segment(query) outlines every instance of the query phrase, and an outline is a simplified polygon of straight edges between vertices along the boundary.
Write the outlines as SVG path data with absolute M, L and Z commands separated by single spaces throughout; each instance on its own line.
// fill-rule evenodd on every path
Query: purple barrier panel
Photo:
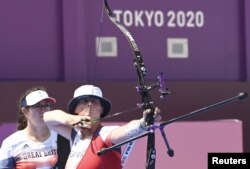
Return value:
M 242 122 L 238 120 L 217 120 L 215 121 L 206 121 L 184 122 L 178 122 L 171 124 L 167 125 L 164 130 L 170 145 L 174 151 L 174 157 L 169 157 L 167 153 L 167 148 L 159 130 L 155 131 L 156 162 L 155 167 L 157 169 L 164 169 L 168 168 L 177 169 L 182 169 L 186 168 L 191 169 L 207 169 L 207 158 L 208 152 L 243 152 L 243 143 L 242 126 Z M 141 169 L 145 168 L 146 156 L 146 151 L 147 137 L 139 139 L 135 143 L 133 149 L 125 165 L 124 169 L 128 169 L 135 168 Z M 107 125 L 112 124 L 123 124 L 121 123 L 106 123 Z M 121 148 L 124 149 L 125 145 Z
M 167 153 L 167 148 L 164 142 L 159 130 L 155 130 L 155 146 L 157 155 L 156 156 L 156 169 L 163 169 L 167 168 L 180 169 L 186 168 L 199 169 L 203 169 L 207 168 L 207 156 L 208 152 L 243 152 L 243 147 L 242 122 L 238 120 L 219 120 L 215 121 L 206 121 L 184 122 L 177 122 L 166 126 L 164 130 L 170 145 L 174 149 L 175 157 L 169 157 Z M 145 168 L 146 156 L 146 151 L 147 137 L 136 140 L 134 147 L 125 165 L 124 169 L 139 168 Z M 16 123 L 2 123 L 0 126 L 0 143 L 2 143 L 2 140 L 15 131 L 16 131 Z M 121 125 L 124 123 L 104 123 L 104 125 Z M 121 147 L 124 151 L 125 146 Z
M 15 132 L 16 130 L 17 132 L 17 124 L 15 123 L 0 123 L 0 145 L 1 145 L 3 140 L 11 134 Z

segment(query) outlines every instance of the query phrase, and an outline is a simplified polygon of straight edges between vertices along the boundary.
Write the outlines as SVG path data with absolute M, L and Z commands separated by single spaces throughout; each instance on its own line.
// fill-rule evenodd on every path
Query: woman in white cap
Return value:
M 145 115 L 151 111 L 147 110 L 144 111 L 144 117 L 138 120 L 134 120 L 123 126 L 102 126 L 99 121 L 108 114 L 111 109 L 111 104 L 109 100 L 103 97 L 101 89 L 92 85 L 83 85 L 75 90 L 73 99 L 71 99 L 68 105 L 68 113 L 60 110 L 49 111 L 44 114 L 44 119 L 48 126 L 66 138 L 71 141 L 71 150 L 66 165 L 66 169 L 122 169 L 121 160 L 121 154 L 119 150 L 115 150 L 108 152 L 101 156 L 97 156 L 97 152 L 103 148 L 109 147 L 140 134 L 146 130 L 145 123 Z M 155 110 L 155 121 L 161 120 L 160 111 L 157 107 Z
M 57 161 L 57 133 L 49 129 L 44 122 L 43 117 L 44 112 L 51 110 L 51 106 L 57 101 L 53 98 L 48 96 L 48 94 L 43 87 L 35 87 L 28 90 L 21 96 L 18 103 L 18 107 L 20 111 L 18 118 L 18 131 L 12 134 L 3 141 L 0 151 L 0 168 L 9 169 L 50 169 L 54 167 Z

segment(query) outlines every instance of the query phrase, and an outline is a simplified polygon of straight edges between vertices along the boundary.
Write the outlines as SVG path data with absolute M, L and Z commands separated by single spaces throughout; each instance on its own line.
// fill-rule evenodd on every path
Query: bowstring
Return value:
M 98 37 L 97 37 L 98 39 L 97 44 L 96 55 L 94 67 L 95 67 L 94 72 L 93 78 L 92 80 L 93 84 L 96 80 L 97 68 L 98 64 L 98 60 L 100 45 L 101 37 L 102 33 L 103 23 L 104 14 L 105 6 L 103 2 L 102 5 L 102 9 L 100 19 L 100 24 L 99 28 Z M 137 105 L 136 107 L 128 109 L 129 110 L 126 110 L 112 114 L 107 116 L 101 119 L 108 119 L 111 118 L 115 116 L 121 115 L 129 112 L 137 110 L 141 108 L 142 107 Z M 100 119 L 97 119 L 93 121 L 94 123 L 100 120 Z M 81 121 L 77 123 L 77 124 L 82 122 Z M 76 125 L 75 123 L 74 125 Z M 92 92 L 93 94 L 93 91 Z
M 93 81 L 95 81 L 96 74 L 97 70 L 97 65 L 98 61 L 97 57 L 99 56 L 100 43 L 101 37 L 100 39 L 102 32 L 103 22 L 104 8 L 106 11 L 105 5 L 103 2 L 101 15 L 100 24 L 100 25 L 98 37 L 97 50 L 96 54 L 97 53 L 95 64 L 94 77 Z M 122 152 L 121 163 L 123 169 L 124 167 L 126 162 L 130 154 L 135 143 L 135 141 L 131 141 L 126 147 L 123 153 Z M 123 114 L 140 109 L 142 106 L 137 104 L 137 106 L 133 108 L 119 112 L 109 115 L 103 118 L 102 119 L 109 119 L 109 118 L 117 116 Z M 95 123 L 101 120 L 101 117 L 100 119 L 95 119 L 90 123 Z M 81 123 L 82 123 L 82 121 L 78 122 Z M 103 169 L 103 165 L 102 163 L 102 167 Z
M 102 33 L 103 22 L 104 8 L 104 4 L 102 3 L 103 4 L 102 7 L 101 15 L 100 19 L 100 23 L 98 37 L 97 37 L 98 39 L 96 51 L 95 66 L 94 64 L 95 70 L 94 68 L 94 73 L 92 81 L 94 83 L 96 80 L 97 67 L 98 63 L 98 59 L 100 46 L 100 42 Z

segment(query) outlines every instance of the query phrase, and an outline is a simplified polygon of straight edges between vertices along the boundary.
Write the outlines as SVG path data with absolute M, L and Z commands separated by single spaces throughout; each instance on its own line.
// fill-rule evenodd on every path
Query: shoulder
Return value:
M 50 130 L 52 140 L 53 139 L 57 139 L 58 134 L 53 130 Z
M 99 134 L 103 140 L 107 140 L 105 139 L 110 135 L 112 131 L 118 128 L 120 126 L 104 126 L 104 128 L 103 126 L 99 132 Z
M 22 141 L 22 140 L 26 140 L 26 136 L 24 132 L 24 130 L 20 130 L 18 131 L 17 131 L 9 136 L 3 140 L 2 145 L 1 147 L 12 146 Z
M 50 137 L 46 140 L 43 142 L 41 143 L 45 145 L 51 145 L 49 144 L 53 145 L 57 144 L 58 136 L 58 135 L 55 131 L 51 130 L 50 131 Z
M 26 137 L 24 132 L 22 131 L 24 130 L 19 130 L 21 131 L 18 131 L 12 134 L 3 140 L 0 150 L 0 158 L 1 160 L 4 156 L 4 158 L 11 155 L 11 154 L 16 148 L 17 147 L 24 142 L 25 139 L 26 141 Z

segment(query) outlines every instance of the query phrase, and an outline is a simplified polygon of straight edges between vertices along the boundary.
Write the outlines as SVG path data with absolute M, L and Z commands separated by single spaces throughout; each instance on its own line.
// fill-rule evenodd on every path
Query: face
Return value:
M 22 108 L 23 111 L 28 121 L 28 123 L 37 124 L 44 123 L 43 118 L 43 113 L 51 110 L 52 104 L 52 103 L 47 100 L 43 100 L 34 105 L 24 108 Z
M 82 99 L 77 105 L 75 111 L 76 114 L 84 116 L 90 116 L 92 120 L 99 119 L 100 119 L 100 116 L 103 110 L 103 108 L 99 99 L 95 98 L 84 98 L 86 99 Z

